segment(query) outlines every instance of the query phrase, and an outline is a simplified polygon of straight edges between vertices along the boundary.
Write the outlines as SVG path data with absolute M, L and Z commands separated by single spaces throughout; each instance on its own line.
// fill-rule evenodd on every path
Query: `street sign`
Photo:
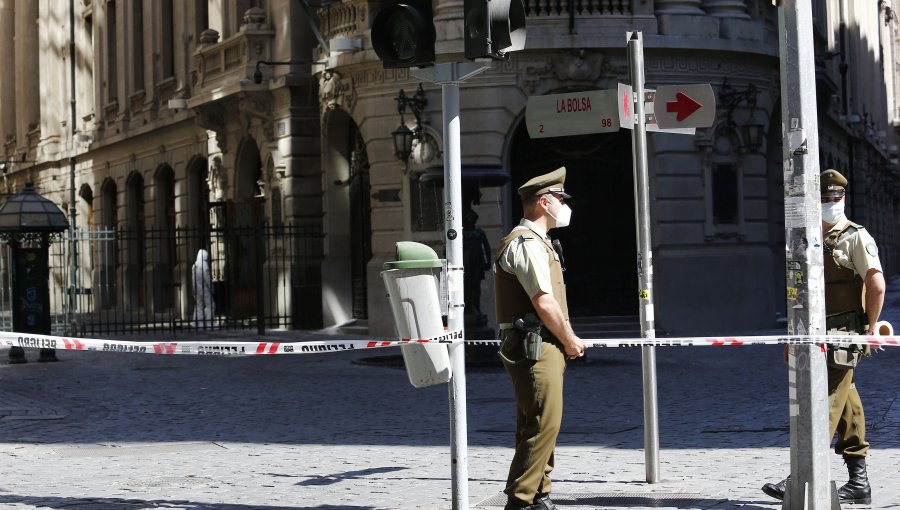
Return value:
M 620 83 L 618 83 L 617 96 L 617 101 L 619 116 L 620 126 L 627 129 L 633 129 L 635 121 L 634 120 L 633 103 L 633 89 L 631 85 Z
M 531 139 L 539 138 L 578 135 L 618 131 L 620 126 L 617 104 L 618 90 L 595 90 L 590 91 L 529 97 L 526 108 L 526 126 Z
M 653 102 L 655 115 L 658 127 L 662 130 L 673 128 L 685 128 L 708 127 L 715 122 L 715 95 L 710 84 L 694 84 L 692 85 L 666 85 L 657 87 Z

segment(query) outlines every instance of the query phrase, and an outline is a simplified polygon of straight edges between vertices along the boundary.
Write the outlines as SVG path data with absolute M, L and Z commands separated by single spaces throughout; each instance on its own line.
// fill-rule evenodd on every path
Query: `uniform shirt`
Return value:
M 550 264 L 546 247 L 538 240 L 530 240 L 519 237 L 511 242 L 497 260 L 500 269 L 515 275 L 517 279 L 529 297 L 533 297 L 540 291 L 553 295 L 550 271 Z M 529 229 L 548 240 L 546 232 L 531 221 L 523 218 L 513 232 L 520 231 L 525 234 Z
M 854 271 L 864 280 L 870 269 L 875 269 L 879 272 L 883 272 L 878 253 L 877 246 L 872 236 L 864 229 L 859 229 L 853 234 L 842 236 L 835 245 L 833 252 L 834 262 L 843 267 Z M 843 230 L 850 221 L 845 217 L 824 234 L 826 238 L 830 232 Z

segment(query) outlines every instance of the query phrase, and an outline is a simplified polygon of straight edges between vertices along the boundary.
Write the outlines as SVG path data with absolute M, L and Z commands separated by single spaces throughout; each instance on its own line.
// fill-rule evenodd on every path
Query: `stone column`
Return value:
M 16 100 L 16 132 L 17 146 L 21 148 L 28 147 L 28 133 L 39 125 L 40 117 L 40 78 L 39 71 L 38 22 L 39 3 L 32 0 L 15 0 L 15 24 L 16 28 L 15 45 L 15 67 L 17 71 L 15 84 Z
M 15 34 L 15 17 L 14 0 L 0 0 L 0 65 L 4 70 L 4 77 L 0 82 L 0 148 L 6 141 L 8 136 L 14 136 L 16 132 L 16 88 L 15 44 L 14 40 Z
M 750 17 L 747 11 L 746 0 L 704 0 L 703 7 L 708 14 L 715 17 L 726 18 L 736 18 L 749 19 Z
M 208 24 L 207 29 L 212 29 L 221 34 L 223 39 L 229 35 L 225 31 L 225 11 L 224 0 L 208 0 Z
M 701 8 L 702 0 L 655 0 L 655 14 L 659 15 L 662 14 L 699 15 L 704 15 L 705 13 Z

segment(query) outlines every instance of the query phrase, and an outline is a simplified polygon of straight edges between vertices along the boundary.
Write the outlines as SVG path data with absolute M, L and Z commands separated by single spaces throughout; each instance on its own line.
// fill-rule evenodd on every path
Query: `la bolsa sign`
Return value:
M 582 92 L 529 97 L 526 109 L 526 127 L 531 138 L 539 138 L 576 135 L 603 132 L 614 132 L 619 130 L 619 114 L 616 104 L 617 90 L 595 90 Z

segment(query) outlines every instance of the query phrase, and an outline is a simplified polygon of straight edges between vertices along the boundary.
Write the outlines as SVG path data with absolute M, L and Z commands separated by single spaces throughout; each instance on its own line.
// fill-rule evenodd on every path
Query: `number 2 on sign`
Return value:
M 601 126 L 605 128 L 611 127 L 612 125 L 612 119 L 610 118 L 605 118 L 601 119 Z
M 544 131 L 544 126 L 543 124 L 539 124 L 539 133 L 543 133 Z

